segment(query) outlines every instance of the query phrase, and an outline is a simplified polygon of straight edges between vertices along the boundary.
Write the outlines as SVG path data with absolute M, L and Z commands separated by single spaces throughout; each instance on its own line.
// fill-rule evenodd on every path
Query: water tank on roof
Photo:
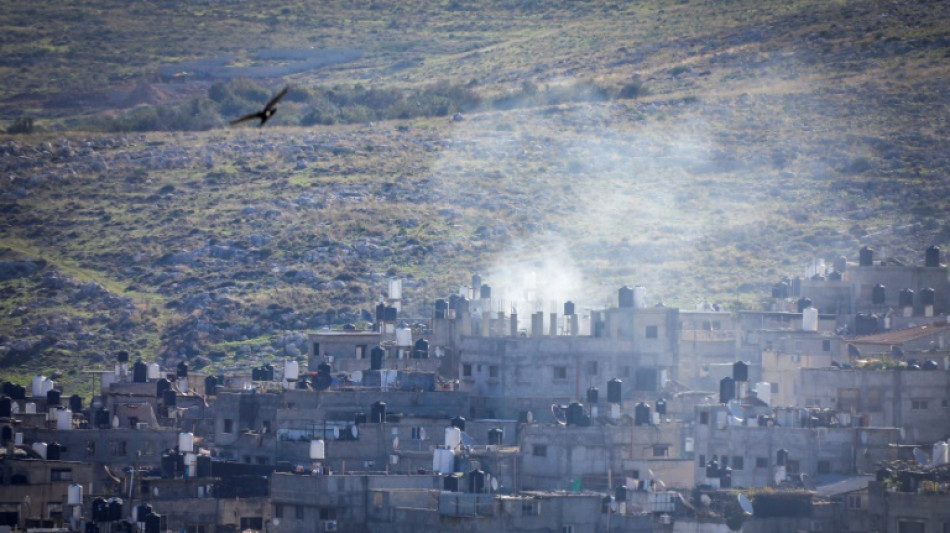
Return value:
M 451 475 L 443 477 L 443 490 L 447 492 L 459 492 L 460 490 L 459 481 L 461 478 L 457 476 Z M 453 470 L 444 471 L 436 469 L 434 470 L 439 473 L 447 473 L 451 474 Z M 437 455 L 440 451 L 444 452 L 447 450 L 435 450 Z M 454 455 L 453 458 L 454 461 Z
M 842 279 L 842 273 L 838 271 L 832 271 L 828 276 L 828 280 L 831 281 L 841 281 Z
M 736 393 L 735 380 L 730 377 L 725 377 L 720 380 L 720 388 L 719 399 L 720 403 L 725 404 L 734 399 Z
M 284 362 L 283 376 L 285 380 L 292 381 L 296 381 L 299 377 L 299 363 L 295 360 L 289 360 Z
M 82 397 L 78 395 L 72 395 L 69 399 L 69 409 L 75 413 L 79 413 L 82 411 L 83 405 Z
M 53 389 L 46 391 L 46 396 L 47 406 L 59 406 L 61 399 L 61 395 L 60 391 Z
M 133 365 L 133 382 L 139 383 L 143 383 L 147 382 L 147 373 L 148 369 L 146 364 L 140 360 L 137 360 Z
M 451 426 L 458 428 L 461 431 L 465 431 L 466 427 L 466 418 L 459 416 L 457 416 L 452 418 L 450 422 Z
M 563 304 L 565 305 L 563 309 L 565 317 L 566 316 L 570 316 L 575 314 L 575 305 L 572 301 L 568 301 Z
M 158 380 L 161 376 L 161 369 L 159 364 L 155 362 L 147 363 L 147 369 L 146 373 L 147 379 L 152 380 Z
M 165 378 L 161 378 L 156 381 L 156 397 L 163 398 L 166 391 L 170 389 L 170 382 Z
M 359 412 L 354 415 L 354 424 L 358 426 L 358 425 L 367 423 L 368 418 L 367 417 L 366 413 L 362 412 Z
M 920 290 L 920 301 L 921 305 L 926 306 L 930 305 L 931 306 L 935 305 L 935 289 L 928 287 Z
M 153 513 L 153 509 L 151 505 L 144 503 L 142 503 L 135 508 L 135 521 L 139 523 L 144 523 L 145 519 L 148 515 Z
M 587 425 L 584 423 L 585 415 L 583 404 L 579 402 L 571 402 L 568 406 L 566 415 L 567 419 L 567 425 L 575 425 L 582 426 Z
M 622 403 L 622 381 L 618 378 L 613 378 L 607 382 L 607 398 L 609 403 Z
M 874 250 L 867 246 L 865 246 L 860 249 L 859 254 L 859 265 L 863 267 L 868 267 L 873 265 Z
M 188 366 L 186 362 L 182 361 L 178 363 L 176 370 L 176 376 L 180 378 L 188 377 Z
M 810 306 L 802 311 L 802 327 L 803 331 L 814 332 L 818 331 L 819 320 L 818 311 L 816 308 Z
M 62 449 L 62 445 L 56 442 L 52 442 L 47 446 L 46 453 L 46 459 L 52 461 L 59 461 L 61 458 Z
M 491 297 L 491 289 L 490 285 L 484 284 L 480 286 L 480 298 L 483 299 L 490 299 Z
M 646 288 L 638 285 L 633 288 L 633 307 L 640 309 L 643 309 L 647 307 L 647 302 L 646 300 L 647 296 L 646 292 Z
M 833 262 L 833 268 L 835 272 L 842 273 L 846 272 L 847 266 L 847 258 L 844 256 L 838 256 Z
M 785 466 L 787 462 L 788 458 L 788 450 L 781 448 L 776 453 L 776 462 L 777 466 Z
M 586 395 L 586 400 L 589 405 L 593 406 L 597 404 L 599 400 L 599 390 L 595 387 L 588 387 Z
M 914 291 L 909 288 L 904 288 L 899 292 L 898 299 L 898 303 L 899 307 L 913 307 L 914 303 Z
M 886 289 L 885 285 L 881 284 L 877 284 L 872 288 L 871 299 L 872 304 L 877 305 L 884 305 L 886 300 Z
M 408 347 L 412 345 L 412 332 L 410 328 L 396 328 L 396 345 L 399 347 Z
M 658 415 L 667 415 L 667 402 L 661 398 L 656 401 L 655 405 L 655 409 Z
M 162 529 L 162 516 L 153 512 L 145 517 L 145 533 L 161 533 Z
M 773 285 L 771 291 L 772 298 L 780 299 L 789 298 L 789 285 L 787 282 L 783 281 Z
M 45 397 L 47 392 L 52 389 L 52 381 L 44 376 L 34 376 L 32 383 L 32 397 L 36 398 L 39 397 Z
M 707 478 L 719 478 L 720 474 L 720 468 L 719 464 L 718 459 L 714 456 L 707 464 L 705 468 L 705 473 Z
M 119 498 L 110 498 L 108 501 L 108 513 L 109 521 L 118 521 L 122 519 L 122 514 L 123 500 Z
M 381 321 L 385 320 L 385 316 L 386 308 L 385 304 L 381 303 L 376 305 L 375 312 L 375 321 Z
M 117 354 L 116 359 L 118 363 L 128 363 L 129 359 L 129 352 L 124 350 L 120 350 Z
M 163 402 L 166 407 L 172 407 L 176 406 L 177 402 L 177 398 L 176 391 L 172 389 L 167 389 L 163 394 L 162 398 Z
M 744 382 L 748 381 L 749 373 L 749 363 L 742 361 L 738 361 L 733 364 L 732 377 L 736 382 Z
M 310 449 L 309 456 L 311 460 L 315 460 L 322 461 L 325 459 L 325 442 L 321 439 L 316 439 L 310 441 Z
M 204 380 L 205 390 L 205 394 L 209 396 L 216 395 L 217 389 L 217 380 L 215 376 L 208 375 Z
M 13 430 L 11 426 L 4 425 L 0 430 L 0 444 L 5 445 L 14 438 L 14 434 Z
M 482 283 L 482 279 L 480 275 L 476 274 L 472 274 L 472 286 L 473 290 L 476 290 L 481 287 Z
M 393 306 L 387 306 L 384 311 L 384 320 L 390 322 L 395 322 L 398 318 L 398 309 Z
M 383 364 L 383 360 L 385 356 L 385 350 L 380 346 L 376 346 L 371 350 L 370 359 L 370 370 L 378 370 L 382 369 Z
M 496 427 L 489 430 L 488 433 L 488 445 L 501 445 L 503 440 L 504 430 Z
M 194 434 L 189 432 L 181 432 L 178 436 L 178 444 L 179 452 L 183 453 L 187 453 L 194 452 Z
M 622 308 L 633 308 L 634 306 L 633 289 L 628 286 L 624 286 L 619 289 L 618 293 L 619 307 Z
M 67 505 L 82 505 L 83 501 L 83 490 L 82 485 L 75 483 L 69 485 L 67 492 Z
M 205 455 L 199 455 L 197 458 L 196 471 L 197 477 L 206 478 L 212 476 L 212 460 L 211 456 Z
M 68 409 L 58 409 L 56 412 L 56 426 L 57 430 L 62 431 L 66 431 L 74 429 L 72 423 L 73 421 L 73 412 Z
M 935 246 L 931 246 L 926 249 L 925 256 L 925 267 L 940 267 L 940 257 L 941 251 L 939 247 Z
M 43 442 L 33 442 L 32 447 L 33 451 L 38 454 L 41 458 L 46 459 L 47 457 L 47 453 L 48 447 L 47 443 Z
M 378 401 L 371 404 L 370 421 L 372 423 L 382 423 L 386 421 L 386 402 Z
M 469 487 L 469 493 L 478 494 L 484 492 L 486 475 L 484 471 L 478 469 L 474 469 L 468 473 Z
M 160 461 L 161 475 L 161 479 L 171 479 L 176 478 L 178 458 L 178 454 L 172 450 L 163 454 Z
M 651 409 L 649 405 L 644 402 L 641 402 L 635 405 L 635 415 L 634 420 L 636 426 L 646 425 L 650 425 L 651 421 Z
M 4 397 L 0 397 L 0 418 L 7 418 L 11 417 L 12 411 L 12 399 L 7 396 L 2 396 Z
M 437 299 L 435 303 L 435 319 L 442 319 L 447 318 L 448 303 L 443 299 Z
M 950 460 L 950 445 L 945 441 L 938 441 L 933 445 L 932 458 L 932 463 L 936 466 L 947 464 Z
M 14 400 L 24 400 L 26 397 L 26 388 L 21 385 L 13 384 L 11 390 L 10 397 Z
M 444 445 L 450 449 L 454 449 L 460 445 L 461 441 L 461 431 L 458 427 L 454 426 L 450 426 L 445 428 L 444 437 Z
M 421 338 L 415 342 L 413 352 L 413 358 L 428 358 L 429 350 L 429 341 L 425 339 Z

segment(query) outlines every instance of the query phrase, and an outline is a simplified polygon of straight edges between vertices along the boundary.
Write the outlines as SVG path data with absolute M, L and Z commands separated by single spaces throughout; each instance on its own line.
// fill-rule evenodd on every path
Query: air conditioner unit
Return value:
M 329 532 L 334 532 L 338 531 L 338 524 L 336 520 L 328 520 L 324 522 L 324 531 Z
M 149 424 L 146 422 L 140 422 L 136 423 L 136 429 L 139 430 L 146 430 L 149 428 Z

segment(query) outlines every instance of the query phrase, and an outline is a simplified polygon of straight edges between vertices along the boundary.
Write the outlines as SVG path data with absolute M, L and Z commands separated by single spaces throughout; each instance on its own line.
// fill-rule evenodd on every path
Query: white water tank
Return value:
M 152 362 L 147 364 L 147 369 L 146 378 L 149 380 L 158 380 L 161 376 L 161 371 L 159 363 Z
M 32 397 L 45 397 L 47 392 L 53 388 L 53 382 L 44 376 L 34 376 L 32 382 Z
M 73 422 L 73 412 L 68 409 L 59 409 L 56 414 L 56 426 L 57 430 L 73 430 L 72 420 Z
M 753 391 L 756 397 L 765 404 L 770 405 L 771 383 L 767 382 L 756 382 L 753 387 Z
M 937 441 L 933 446 L 932 461 L 934 465 L 942 465 L 950 462 L 950 443 L 943 441 Z
M 284 379 L 291 381 L 297 380 L 299 377 L 299 364 L 294 360 L 290 360 L 285 362 L 284 367 Z
M 23 444 L 23 433 L 15 433 L 14 436 L 14 445 L 17 446 L 22 446 Z
M 455 455 L 453 450 L 439 447 L 434 450 L 433 461 L 433 472 L 440 474 L 452 474 L 454 471 Z
M 311 440 L 310 445 L 310 450 L 309 455 L 311 460 L 317 460 L 321 461 L 325 459 L 325 442 L 322 440 Z
M 646 300 L 647 296 L 646 292 L 646 288 L 642 286 L 635 286 L 633 289 L 633 304 L 634 308 L 643 309 L 647 307 L 647 302 Z
M 461 443 L 461 430 L 457 427 L 453 426 L 445 427 L 445 440 L 444 442 L 445 446 L 451 450 L 453 450 L 458 447 Z
M 410 328 L 396 328 L 396 343 L 398 347 L 412 347 L 412 332 Z
M 25 403 L 25 411 L 24 409 L 25 414 L 36 414 L 36 403 L 32 402 L 29 402 Z
M 802 327 L 803 331 L 814 332 L 818 331 L 818 310 L 815 308 L 810 306 L 803 310 L 803 323 Z
M 197 477 L 197 455 L 193 453 L 185 453 L 184 459 L 185 469 L 188 477 Z
M 401 295 L 402 283 L 400 279 L 389 279 L 389 299 L 393 300 L 397 300 L 401 299 Z
M 180 432 L 178 438 L 179 452 L 184 453 L 190 453 L 194 452 L 194 434 L 190 432 Z
M 83 489 L 81 485 L 73 483 L 69 485 L 67 495 L 67 505 L 82 505 L 83 501 Z
M 43 442 L 33 442 L 32 449 L 44 459 L 48 458 L 47 457 L 47 451 L 48 447 L 47 443 Z

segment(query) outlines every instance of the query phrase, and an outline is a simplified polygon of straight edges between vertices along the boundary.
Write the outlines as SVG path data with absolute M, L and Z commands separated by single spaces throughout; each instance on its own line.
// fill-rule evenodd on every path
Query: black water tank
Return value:
M 620 288 L 618 292 L 619 308 L 634 308 L 634 293 L 633 289 L 628 286 L 623 286 L 625 287 Z
M 789 297 L 789 284 L 783 281 L 773 285 L 771 290 L 772 298 L 783 299 Z
M 584 407 L 580 402 L 571 402 L 568 406 L 566 416 L 568 425 L 576 425 L 580 426 L 585 425 L 584 420 L 585 416 Z
M 395 322 L 398 318 L 398 311 L 396 307 L 392 306 L 387 306 L 384 311 L 384 320 L 391 322 Z
M 588 387 L 586 395 L 586 400 L 588 404 L 593 406 L 597 404 L 599 400 L 599 389 L 595 387 Z
M 872 304 L 877 305 L 884 305 L 886 300 L 886 289 L 885 285 L 881 284 L 876 284 L 872 289 L 871 298 Z
M 172 407 L 176 406 L 177 402 L 177 396 L 175 391 L 171 389 L 167 389 L 163 394 L 162 398 L 163 402 L 166 407 Z
M 18 384 L 13 384 L 11 390 L 10 397 L 14 400 L 26 400 L 26 387 Z
M 355 414 L 354 418 L 354 422 L 358 427 L 358 425 L 367 423 L 367 415 L 363 412 L 359 412 Z
M 460 319 L 468 315 L 470 308 L 470 300 L 464 297 L 459 297 L 457 301 L 457 306 L 456 319 Z
M 197 477 L 205 478 L 212 476 L 212 458 L 207 455 L 199 455 L 196 461 L 197 465 L 196 468 L 197 472 L 196 473 Z
M 939 369 L 939 365 L 936 361 L 932 360 L 928 360 L 923 363 L 921 369 L 931 371 Z
M 466 426 L 466 419 L 461 416 L 457 416 L 452 418 L 450 422 L 450 426 L 457 428 L 461 431 L 465 432 Z
M 7 396 L 2 396 L 4 397 L 0 397 L 0 418 L 7 418 L 11 417 L 12 413 L 12 399 Z
M 503 440 L 504 430 L 500 428 L 493 428 L 488 431 L 488 445 L 501 445 Z
M 147 382 L 147 365 L 143 362 L 141 360 L 137 360 L 133 365 L 133 382 L 139 383 L 143 383 Z
M 443 489 L 448 492 L 460 492 L 460 477 L 452 475 L 443 477 Z
M 920 290 L 920 302 L 922 306 L 931 306 L 935 305 L 935 289 L 928 287 Z
M 727 403 L 735 398 L 736 391 L 735 380 L 729 377 L 725 377 L 720 380 L 720 403 Z
M 142 503 L 136 507 L 136 522 L 144 523 L 145 519 L 148 514 L 152 513 L 152 506 L 146 503 Z
M 216 395 L 217 389 L 217 378 L 214 376 L 207 376 L 204 381 L 205 387 L 205 395 Z
M 176 373 L 177 377 L 183 378 L 188 376 L 188 366 L 186 362 L 182 361 L 177 364 Z
M 61 399 L 61 391 L 54 389 L 50 389 L 52 390 L 47 391 L 46 398 L 47 406 L 59 406 Z
M 842 273 L 838 271 L 834 271 L 829 274 L 828 279 L 830 281 L 841 281 L 842 279 Z
M 83 404 L 82 397 L 75 395 L 70 396 L 69 401 L 69 409 L 75 413 L 81 412 L 83 408 Z
M 160 465 L 162 479 L 172 479 L 176 477 L 177 461 L 178 460 L 176 452 L 166 452 L 161 456 Z
M 164 393 L 170 389 L 170 383 L 167 379 L 163 377 L 156 381 L 156 397 L 162 398 L 164 397 Z
M 473 274 L 472 277 L 472 287 L 473 291 L 479 289 L 482 285 L 482 280 L 481 276 L 477 274 Z
M 376 321 L 381 321 L 385 320 L 386 307 L 384 303 L 378 303 L 375 309 L 375 317 Z
M 4 425 L 0 431 L 0 441 L 4 446 L 14 438 L 14 432 L 12 427 Z
M 480 288 L 480 298 L 483 299 L 490 299 L 491 297 L 491 288 L 488 284 L 483 284 Z
M 370 423 L 381 423 L 385 422 L 386 418 L 386 402 L 378 401 L 371 404 Z
M 117 353 L 117 362 L 122 363 L 128 363 L 129 359 L 129 352 L 124 350 L 122 350 Z
M 48 443 L 46 459 L 50 461 L 60 461 L 62 454 L 62 445 L 56 442 Z
M 95 498 L 92 503 L 92 520 L 95 522 L 105 522 L 109 521 L 108 502 L 102 498 Z
M 873 266 L 873 259 L 874 253 L 872 248 L 865 246 L 860 249 L 859 254 L 859 265 L 863 267 Z
M 474 469 L 468 473 L 469 487 L 469 492 L 476 494 L 484 492 L 485 486 L 485 472 L 478 469 Z
M 727 466 L 720 469 L 720 489 L 727 489 L 731 488 L 732 480 L 732 468 Z
M 904 288 L 899 293 L 898 304 L 900 308 L 908 307 L 912 307 L 914 303 L 914 291 L 908 288 Z
M 14 386 L 13 382 L 4 381 L 0 387 L 0 394 L 12 397 L 12 390 Z
M 742 361 L 736 361 L 733 365 L 732 377 L 734 381 L 739 382 L 747 382 L 749 377 L 749 363 Z
M 627 502 L 627 487 L 623 485 L 618 485 L 615 489 L 614 497 L 617 502 Z
M 798 298 L 797 305 L 797 309 L 799 313 L 803 312 L 807 308 L 811 307 L 812 303 L 811 299 L 806 297 Z
M 443 319 L 447 317 L 448 303 L 443 299 L 437 299 L 435 303 L 435 313 L 434 317 L 437 319 Z
M 788 458 L 788 450 L 782 448 L 777 451 L 776 456 L 776 464 L 779 466 L 785 466 L 787 462 Z
M 613 403 L 622 403 L 622 381 L 618 378 L 614 378 L 609 380 L 607 384 L 607 396 L 608 402 Z
M 656 400 L 655 406 L 656 412 L 660 415 L 667 415 L 667 403 L 663 398 Z
M 941 251 L 939 247 L 935 246 L 931 246 L 926 249 L 925 256 L 925 267 L 940 267 L 940 255 Z
M 94 426 L 101 429 L 110 427 L 111 425 L 110 411 L 102 409 L 96 409 L 94 417 Z
M 264 380 L 269 381 L 273 381 L 275 373 L 275 368 L 272 364 L 268 363 L 263 366 L 264 374 Z
M 635 415 L 634 420 L 636 426 L 647 425 L 651 425 L 651 410 L 649 405 L 644 402 L 641 402 L 635 405 Z
M 450 295 L 448 302 L 448 310 L 455 310 L 459 309 L 459 302 L 461 298 L 459 295 L 453 295 Z
M 567 316 L 571 316 L 575 314 L 575 305 L 572 301 L 568 301 L 564 303 L 564 315 Z
M 122 519 L 122 509 L 123 503 L 121 499 L 115 498 L 111 498 L 108 503 L 108 515 L 110 521 L 117 521 Z
M 383 365 L 383 360 L 385 356 L 385 350 L 380 346 L 376 346 L 371 350 L 370 365 L 370 370 L 381 370 Z
M 429 341 L 425 339 L 421 338 L 414 343 L 413 357 L 421 359 L 428 358 L 429 352 Z
M 317 370 L 317 372 L 321 374 L 327 374 L 327 375 L 331 374 L 332 370 L 332 368 L 330 364 L 326 362 L 322 362 L 318 365 Z
M 145 517 L 145 533 L 161 533 L 162 529 L 162 519 L 161 515 L 151 513 Z

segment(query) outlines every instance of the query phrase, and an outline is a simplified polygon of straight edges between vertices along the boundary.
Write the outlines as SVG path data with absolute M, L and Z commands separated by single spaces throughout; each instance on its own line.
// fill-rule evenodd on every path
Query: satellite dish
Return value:
M 399 437 L 397 436 L 398 437 L 394 437 L 392 441 L 392 447 L 394 450 L 398 449 L 399 445 Z
M 617 501 L 613 498 L 611 498 L 610 503 L 610 508 L 612 512 L 616 512 L 618 507 L 618 505 Z
M 363 378 L 363 374 L 362 371 L 357 370 L 357 371 L 352 372 L 350 376 L 352 381 L 355 383 L 362 383 Z
M 495 492 L 499 489 L 499 483 L 497 479 L 498 478 L 492 477 L 490 482 L 490 486 L 492 491 Z
M 711 498 L 706 494 L 702 494 L 700 497 L 700 502 L 701 500 L 702 505 L 707 507 L 710 506 L 711 502 Z
M 812 479 L 809 475 L 805 473 L 800 473 L 800 480 L 802 484 L 807 490 L 812 491 L 816 491 L 816 485 Z
M 727 405 L 729 411 L 732 416 L 737 419 L 740 424 L 744 422 L 744 413 L 741 408 L 738 402 L 732 399 Z
M 350 428 L 350 432 L 353 438 L 357 439 L 359 435 L 359 426 L 354 424 Z
M 280 524 L 280 518 L 274 517 L 270 522 L 276 526 L 279 526 Z
M 117 416 L 113 416 L 111 425 L 112 425 L 113 428 L 118 428 L 120 424 L 120 421 L 118 416 L 116 415 Z
M 737 497 L 739 505 L 745 515 L 749 516 L 753 516 L 753 507 L 749 499 L 743 494 L 739 493 Z
M 552 404 L 551 408 L 552 414 L 556 422 L 560 425 L 567 425 L 567 420 L 566 415 L 563 408 L 557 404 Z
M 913 454 L 918 463 L 923 466 L 927 466 L 929 463 L 929 459 L 925 453 L 919 448 L 913 448 Z
M 335 439 L 339 439 L 340 435 L 340 431 L 339 427 L 334 427 L 332 431 L 333 437 Z
M 533 414 L 530 410 L 526 412 L 526 423 L 530 425 L 531 424 L 533 423 Z

